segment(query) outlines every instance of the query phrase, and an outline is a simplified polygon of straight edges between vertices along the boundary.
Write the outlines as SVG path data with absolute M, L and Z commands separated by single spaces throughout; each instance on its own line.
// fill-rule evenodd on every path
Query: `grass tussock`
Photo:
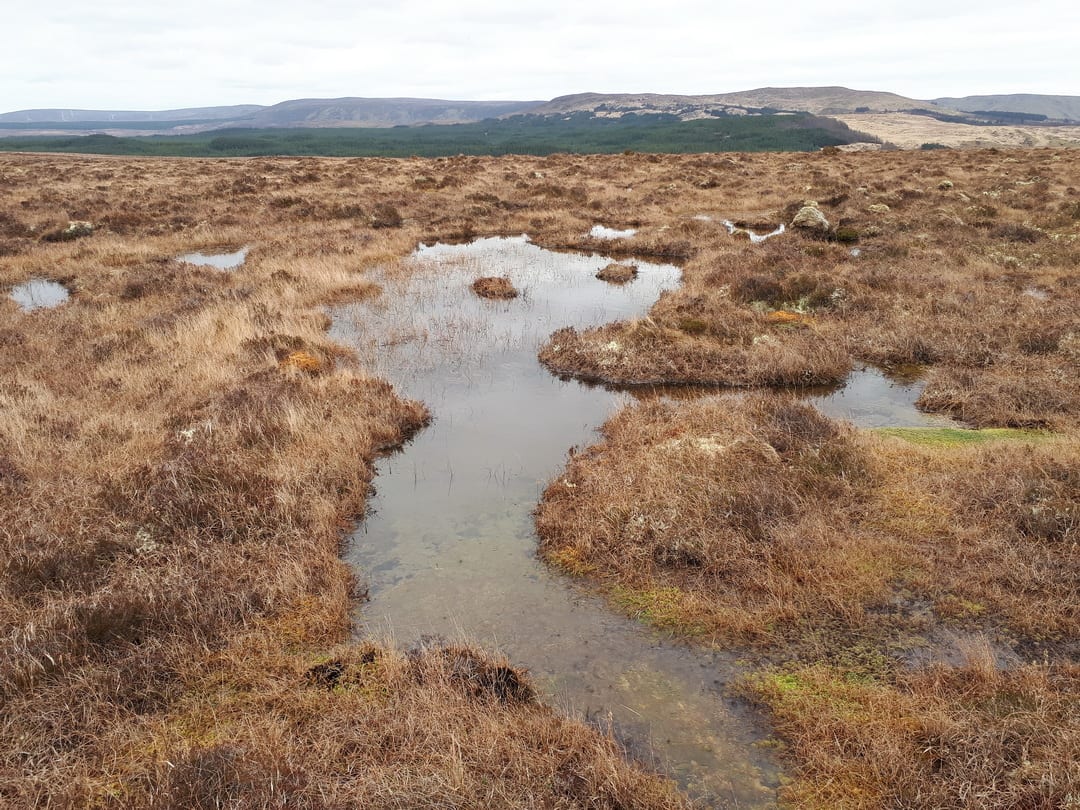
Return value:
M 556 565 L 621 588 L 615 599 L 646 618 L 658 612 L 666 617 L 660 624 L 686 623 L 719 641 L 793 639 L 824 623 L 861 632 L 906 626 L 904 603 L 932 604 L 939 621 L 963 623 L 992 617 L 1029 638 L 1068 640 L 1080 634 L 1076 578 L 1080 563 L 1075 544 L 1080 528 L 1080 474 L 1074 438 L 1017 442 L 1013 433 L 945 441 L 919 434 L 914 445 L 904 431 L 860 433 L 829 420 L 808 405 L 776 396 L 636 405 L 619 412 L 604 428 L 604 442 L 572 456 L 565 473 L 549 485 L 537 514 L 542 554 Z
M 1080 454 L 1075 437 L 1023 431 L 891 430 L 860 432 L 829 420 L 799 401 L 762 395 L 634 405 L 623 409 L 604 426 L 604 442 L 572 455 L 566 470 L 548 485 L 536 517 L 543 557 L 564 572 L 598 581 L 619 608 L 651 624 L 708 644 L 751 643 L 764 659 L 789 663 L 751 676 L 745 689 L 770 711 L 798 773 L 783 795 L 793 806 L 869 808 L 895 804 L 918 807 L 1056 807 L 1080 785 L 1075 763 L 1080 737 L 1074 650 L 1079 631 Z M 946 655 L 941 638 L 984 633 L 997 640 L 965 666 L 912 665 L 912 649 Z M 994 656 L 1024 657 L 1041 648 L 1045 663 L 1003 668 Z
M 498 300 L 507 300 L 515 298 L 520 294 L 508 277 L 500 276 L 490 276 L 476 279 L 471 286 L 475 294 L 483 298 Z
M 615 262 L 611 262 L 596 273 L 596 278 L 614 284 L 625 284 L 635 279 L 638 274 L 638 270 L 637 266 L 630 264 Z
M 865 810 L 887 806 L 978 808 L 1068 808 L 1080 779 L 1080 669 L 1075 665 L 1030 664 L 1006 671 L 978 658 L 958 667 L 934 666 L 927 669 L 888 676 L 842 666 L 820 664 L 770 671 L 749 680 L 745 691 L 769 707 L 799 766 L 796 781 L 782 791 L 783 800 L 796 807 Z

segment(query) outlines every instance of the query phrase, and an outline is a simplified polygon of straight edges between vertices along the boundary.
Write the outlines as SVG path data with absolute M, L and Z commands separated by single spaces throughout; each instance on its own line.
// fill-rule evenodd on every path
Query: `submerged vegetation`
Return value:
M 342 533 L 362 513 L 376 455 L 404 440 L 429 417 L 326 338 L 322 305 L 381 294 L 369 271 L 407 256 L 417 244 L 523 232 L 546 247 L 681 259 L 685 283 L 639 321 L 554 336 L 541 356 L 552 369 L 597 380 L 799 386 L 842 379 L 855 361 L 927 369 L 922 407 L 959 417 L 970 427 L 1025 431 L 891 435 L 838 424 L 781 395 L 644 402 L 615 415 L 598 446 L 578 452 L 550 485 L 537 517 L 545 557 L 563 571 L 598 582 L 623 609 L 700 642 L 742 649 L 758 669 L 741 687 L 773 716 L 796 777 L 783 796 L 797 807 L 1059 806 L 1078 793 L 1077 581 L 1080 250 L 1080 156 L 1066 151 L 908 153 L 379 159 L 174 160 L 0 155 L 0 533 L 4 643 L 0 658 L 0 802 L 14 806 L 185 807 L 375 806 L 676 807 L 686 803 L 665 781 L 628 761 L 611 736 L 540 705 L 527 675 L 505 660 L 456 644 L 433 642 L 407 653 L 383 639 L 349 642 L 349 611 L 362 591 L 338 556 Z M 830 224 L 821 234 L 784 233 L 759 244 L 731 236 L 722 218 L 762 234 L 790 221 L 811 199 Z M 58 282 L 72 293 L 60 307 L 23 312 L 8 292 L 33 278 Z M 244 264 L 227 273 L 175 261 L 177 255 L 250 244 Z M 588 235 L 596 222 L 635 233 L 613 242 Z M 51 239 L 74 222 L 91 224 L 78 239 Z

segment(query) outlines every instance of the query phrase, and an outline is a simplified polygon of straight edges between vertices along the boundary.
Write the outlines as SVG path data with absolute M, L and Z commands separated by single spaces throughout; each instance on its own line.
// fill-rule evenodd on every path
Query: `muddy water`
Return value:
M 69 299 L 70 293 L 63 285 L 53 281 L 36 278 L 15 286 L 11 291 L 10 296 L 25 311 L 56 307 Z
M 535 360 L 539 345 L 558 327 L 584 327 L 644 314 L 661 293 L 680 282 L 676 267 L 638 263 L 638 278 L 616 287 L 593 277 L 610 259 L 548 252 L 519 239 L 484 239 L 470 245 L 421 247 L 408 278 L 382 278 L 385 294 L 371 301 L 335 309 L 332 337 L 355 347 L 369 370 L 392 381 L 402 394 L 427 402 L 435 421 L 401 452 L 380 462 L 371 512 L 350 543 L 347 557 L 369 581 L 371 599 L 357 618 L 361 632 L 387 633 L 406 645 L 426 635 L 465 638 L 499 650 L 530 669 L 550 702 L 573 713 L 611 724 L 636 755 L 656 764 L 695 796 L 717 806 L 769 806 L 773 802 L 779 771 L 761 743 L 764 726 L 744 707 L 724 697 L 723 688 L 741 669 L 732 654 L 692 650 L 615 613 L 593 594 L 553 573 L 536 560 L 532 512 L 547 480 L 562 468 L 569 447 L 594 442 L 596 429 L 629 395 L 554 378 Z M 915 409 L 896 402 L 898 390 L 912 403 L 917 393 L 864 369 L 837 393 L 817 396 L 824 409 L 871 423 L 897 424 L 896 413 Z M 468 288 L 481 275 L 507 275 L 523 296 L 512 301 L 481 301 Z M 890 404 L 865 405 L 866 392 Z M 904 423 L 926 424 L 910 414 Z
M 214 254 L 206 254 L 199 252 L 185 254 L 177 257 L 177 261 L 198 266 L 208 266 L 223 270 L 230 270 L 240 267 L 244 262 L 249 249 L 245 247 L 233 252 Z

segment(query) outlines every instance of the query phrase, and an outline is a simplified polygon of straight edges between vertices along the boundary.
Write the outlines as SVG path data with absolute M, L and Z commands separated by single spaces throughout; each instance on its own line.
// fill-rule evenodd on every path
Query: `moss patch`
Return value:
M 914 444 L 928 446 L 952 446 L 978 444 L 994 441 L 1045 441 L 1053 437 L 1052 432 L 1025 429 L 1003 428 L 969 429 L 944 428 L 892 427 L 873 429 L 876 434 L 899 438 Z

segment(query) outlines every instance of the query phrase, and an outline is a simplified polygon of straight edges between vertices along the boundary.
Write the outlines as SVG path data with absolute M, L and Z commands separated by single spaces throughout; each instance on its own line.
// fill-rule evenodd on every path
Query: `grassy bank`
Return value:
M 354 577 L 338 557 L 341 537 L 363 511 L 375 457 L 404 440 L 429 417 L 422 404 L 403 400 L 326 339 L 322 304 L 379 294 L 365 276 L 368 268 L 410 253 L 436 209 L 394 208 L 402 189 L 425 205 L 440 205 L 413 187 L 422 164 L 140 162 L 34 157 L 0 161 L 0 311 L 0 501 L 3 560 L 0 611 L 5 637 L 0 664 L 0 804 L 13 807 L 269 807 L 400 806 L 681 806 L 667 783 L 630 765 L 610 738 L 537 704 L 526 674 L 482 652 L 438 645 L 408 654 L 379 640 L 347 646 Z M 35 276 L 63 282 L 72 298 L 56 308 L 23 313 L 6 292 Z M 252 245 L 245 265 L 231 273 L 179 263 L 174 257 L 195 250 L 228 250 Z M 68 220 L 86 218 L 94 227 L 69 230 Z
M 1077 643 L 1080 638 L 1080 560 L 1076 544 L 1080 515 L 1080 447 L 1074 437 L 991 431 L 980 440 L 912 441 L 903 432 L 860 432 L 827 419 L 807 405 L 775 395 L 639 405 L 625 409 L 605 425 L 603 443 L 573 456 L 565 472 L 549 485 L 537 515 L 542 556 L 559 569 L 598 582 L 618 607 L 650 623 L 708 645 L 751 647 L 763 667 L 741 690 L 771 709 L 797 767 L 797 780 L 783 795 L 798 807 L 962 806 L 966 807 L 1063 806 L 1080 784 Z

